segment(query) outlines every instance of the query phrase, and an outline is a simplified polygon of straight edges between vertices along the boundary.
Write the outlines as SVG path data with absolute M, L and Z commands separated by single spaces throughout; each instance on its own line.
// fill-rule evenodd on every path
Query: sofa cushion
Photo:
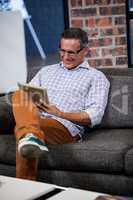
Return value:
M 130 76 L 108 76 L 108 78 L 111 84 L 109 95 L 109 98 L 105 113 L 101 124 L 99 127 L 114 128 L 129 128 L 133 127 L 133 78 Z
M 16 163 L 16 152 L 15 154 L 16 150 L 16 145 L 15 136 L 11 134 L 9 135 L 1 135 L 0 138 L 0 163 L 4 164 L 15 165 Z
M 116 68 L 118 67 L 114 68 L 107 68 L 109 67 L 105 68 L 106 67 L 98 69 L 104 73 L 104 74 L 108 76 L 108 75 L 121 76 L 133 76 L 133 68 Z
M 99 129 L 91 133 L 87 136 L 85 141 L 71 145 L 72 144 L 58 145 L 51 145 L 49 146 L 50 150 L 49 154 L 42 158 L 40 164 L 40 168 L 44 168 L 61 170 L 82 171 L 113 173 L 123 173 L 125 172 L 124 165 L 124 159 L 126 151 L 133 146 L 133 134 L 131 129 Z
M 125 169 L 125 160 L 128 166 L 128 154 L 125 153 L 133 146 L 133 136 L 132 129 L 100 129 L 88 134 L 85 141 L 73 144 L 55 145 L 49 145 L 49 153 L 45 155 L 40 159 L 39 168 L 42 170 L 48 169 L 70 171 L 94 172 L 101 173 L 113 173 L 126 174 L 129 169 L 126 165 L 126 172 Z M 0 140 L 0 163 L 12 165 L 15 165 L 15 137 L 12 135 L 1 135 Z M 129 174 L 133 173 L 133 169 Z
M 9 94 L 7 95 L 1 96 L 0 99 L 0 133 L 3 134 L 8 134 L 12 132 L 13 132 L 15 124 L 15 121 L 13 115 L 11 103 L 11 94 Z
M 127 174 L 129 175 L 133 175 L 133 146 L 131 146 L 129 150 L 127 152 L 125 158 L 125 169 Z

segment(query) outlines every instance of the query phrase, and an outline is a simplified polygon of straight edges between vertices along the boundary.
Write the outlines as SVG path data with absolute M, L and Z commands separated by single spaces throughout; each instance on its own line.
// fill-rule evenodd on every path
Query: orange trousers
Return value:
M 56 144 L 73 143 L 77 141 L 78 141 L 79 137 L 72 137 L 70 133 L 67 128 L 66 128 L 59 122 L 53 119 L 45 118 L 41 118 L 39 114 L 39 110 L 37 108 L 28 97 L 26 93 L 20 90 L 15 92 L 12 96 L 12 100 L 13 112 L 16 123 L 15 129 L 16 143 L 16 177 L 21 178 L 33 180 L 36 180 L 37 177 L 38 163 L 39 160 L 34 158 L 29 158 L 27 159 L 21 156 L 18 152 L 17 148 L 17 144 L 20 138 L 24 136 L 24 135 L 28 133 L 32 133 L 39 138 L 45 141 L 46 144 Z

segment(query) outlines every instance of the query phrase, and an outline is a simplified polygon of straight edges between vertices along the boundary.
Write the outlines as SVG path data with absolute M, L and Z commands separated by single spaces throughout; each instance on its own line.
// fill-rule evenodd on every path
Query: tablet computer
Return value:
M 43 101 L 48 104 L 49 104 L 48 93 L 47 95 L 47 90 L 46 88 L 38 87 L 37 87 L 33 85 L 28 84 L 24 84 L 18 83 L 19 89 L 22 90 L 23 90 L 28 93 L 28 97 L 31 98 L 34 103 L 41 103 L 39 102 Z

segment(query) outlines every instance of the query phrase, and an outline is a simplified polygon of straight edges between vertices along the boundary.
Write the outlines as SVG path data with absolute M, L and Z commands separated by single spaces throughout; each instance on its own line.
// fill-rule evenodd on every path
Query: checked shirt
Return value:
M 103 73 L 89 66 L 88 62 L 85 61 L 74 69 L 69 70 L 64 66 L 62 62 L 57 64 L 46 66 L 41 69 L 31 81 L 30 84 L 31 84 L 45 88 L 47 88 L 48 95 L 50 103 L 56 105 L 61 111 L 66 112 L 80 112 L 84 111 L 88 114 L 91 121 L 91 125 L 93 126 L 100 123 L 104 113 L 108 98 L 109 87 L 110 85 L 108 81 Z M 73 137 L 77 134 L 81 134 L 80 135 L 84 134 L 84 127 L 73 123 L 67 120 L 63 119 L 57 117 L 43 112 L 42 114 L 46 117 L 49 117 L 57 120 L 65 126 L 70 132 Z

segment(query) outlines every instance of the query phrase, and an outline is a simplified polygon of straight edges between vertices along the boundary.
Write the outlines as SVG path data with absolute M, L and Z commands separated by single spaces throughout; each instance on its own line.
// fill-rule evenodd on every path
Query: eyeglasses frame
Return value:
M 78 50 L 76 51 L 68 51 L 60 48 L 59 50 L 60 54 L 65 54 L 66 53 L 70 56 L 76 56 L 86 47 L 83 47 Z

